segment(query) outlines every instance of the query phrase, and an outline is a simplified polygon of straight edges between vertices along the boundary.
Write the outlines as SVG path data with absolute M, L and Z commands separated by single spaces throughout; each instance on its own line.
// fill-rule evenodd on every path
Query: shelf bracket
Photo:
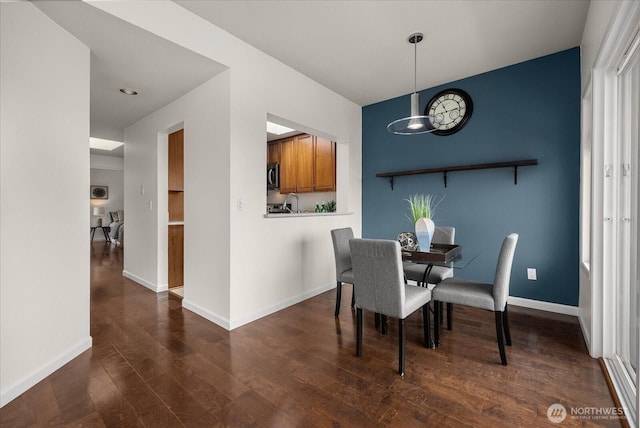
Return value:
M 392 192 L 394 189 L 394 178 L 395 177 L 391 176 L 389 182 L 390 180 L 390 185 Z
M 517 185 L 518 170 L 518 166 L 516 166 L 518 165 L 514 166 L 514 185 Z
M 446 171 L 443 171 L 444 186 L 446 189 L 447 185 L 447 175 L 448 171 L 444 170 Z

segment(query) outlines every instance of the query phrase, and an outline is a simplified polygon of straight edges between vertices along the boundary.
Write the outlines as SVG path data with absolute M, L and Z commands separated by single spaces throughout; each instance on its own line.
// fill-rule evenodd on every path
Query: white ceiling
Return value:
M 183 95 L 222 71 L 224 67 L 219 64 L 112 16 L 81 1 L 33 1 L 37 7 L 91 49 L 90 120 L 90 136 L 123 141 L 123 130 L 129 126 Z M 124 156 L 124 147 L 111 151 L 90 149 L 93 154 Z M 134 88 L 139 94 L 135 96 L 123 95 L 119 88 Z
M 424 89 L 574 47 L 580 44 L 589 5 L 589 0 L 498 0 L 346 1 L 333 0 L 299 1 L 245 0 L 187 1 L 177 0 L 178 4 L 360 105 L 367 105 L 410 93 L 414 90 L 414 50 L 407 40 L 410 33 L 423 32 L 425 37 L 417 49 L 417 90 Z M 83 2 L 55 1 L 36 1 L 37 6 L 91 49 L 91 136 L 114 139 L 126 127 L 179 97 L 223 70 L 223 66 L 122 21 Z M 141 94 L 133 97 L 119 93 L 120 87 L 132 87 Z
M 414 32 L 422 32 L 425 39 L 418 45 L 417 76 L 417 90 L 424 89 L 574 47 L 580 44 L 589 5 L 589 0 L 509 0 L 343 1 L 330 0 L 320 1 L 187 1 L 177 0 L 179 4 L 241 39 L 360 105 L 367 105 L 414 92 L 414 50 L 407 37 Z

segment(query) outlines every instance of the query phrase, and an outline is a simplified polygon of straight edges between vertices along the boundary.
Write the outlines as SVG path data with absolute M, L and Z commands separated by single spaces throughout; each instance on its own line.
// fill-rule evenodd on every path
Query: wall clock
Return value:
M 433 116 L 436 118 L 432 124 L 435 129 L 432 134 L 443 136 L 451 135 L 464 127 L 473 113 L 473 104 L 471 98 L 468 93 L 463 90 L 455 88 L 450 88 L 437 93 L 428 103 L 424 111 L 424 115 Z

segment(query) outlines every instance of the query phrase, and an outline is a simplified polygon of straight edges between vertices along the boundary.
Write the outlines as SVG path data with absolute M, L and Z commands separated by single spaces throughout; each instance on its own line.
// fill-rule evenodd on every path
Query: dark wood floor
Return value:
M 444 332 L 440 349 L 425 349 L 421 342 L 421 317 L 419 311 L 407 320 L 407 366 L 404 378 L 397 375 L 397 322 L 391 319 L 389 333 L 384 337 L 373 327 L 373 316 L 366 314 L 363 358 L 355 357 L 354 313 L 349 308 L 351 288 L 345 287 L 340 319 L 333 318 L 334 292 L 329 292 L 229 332 L 181 308 L 181 300 L 166 293 L 156 294 L 122 277 L 122 251 L 112 245 L 94 241 L 91 251 L 91 331 L 93 347 L 0 410 L 1 427 L 53 426 L 86 427 L 163 427 L 268 426 L 272 427 L 385 426 L 450 426 L 454 427 L 557 426 L 546 419 L 547 407 L 556 402 L 567 407 L 610 407 L 614 406 L 597 361 L 588 356 L 576 318 L 513 307 L 511 311 L 513 346 L 507 349 L 509 367 L 500 366 L 495 338 L 493 313 L 457 307 L 453 330 Z M 568 418 L 561 426 L 621 426 L 617 420 L 579 420 Z

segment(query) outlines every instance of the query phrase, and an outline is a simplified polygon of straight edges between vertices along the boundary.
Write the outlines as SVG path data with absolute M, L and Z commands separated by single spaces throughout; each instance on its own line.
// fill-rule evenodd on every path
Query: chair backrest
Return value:
M 503 312 L 505 307 L 509 293 L 509 286 L 513 260 L 516 246 L 518 239 L 518 234 L 514 233 L 510 233 L 504 240 L 500 252 L 498 260 L 494 279 L 493 294 L 495 307 L 495 311 Z
M 353 229 L 349 227 L 345 228 L 331 230 L 331 234 L 333 243 L 336 268 L 336 277 L 338 281 L 342 273 L 352 268 L 352 263 L 349 245 L 349 240 L 354 238 Z
M 436 227 L 434 233 L 432 240 L 433 243 L 443 244 L 447 244 L 451 245 L 455 244 L 455 227 Z
M 403 317 L 405 301 L 404 274 L 399 243 L 393 240 L 365 239 L 350 239 L 350 245 L 354 277 L 355 303 L 356 307 L 394 317 Z

